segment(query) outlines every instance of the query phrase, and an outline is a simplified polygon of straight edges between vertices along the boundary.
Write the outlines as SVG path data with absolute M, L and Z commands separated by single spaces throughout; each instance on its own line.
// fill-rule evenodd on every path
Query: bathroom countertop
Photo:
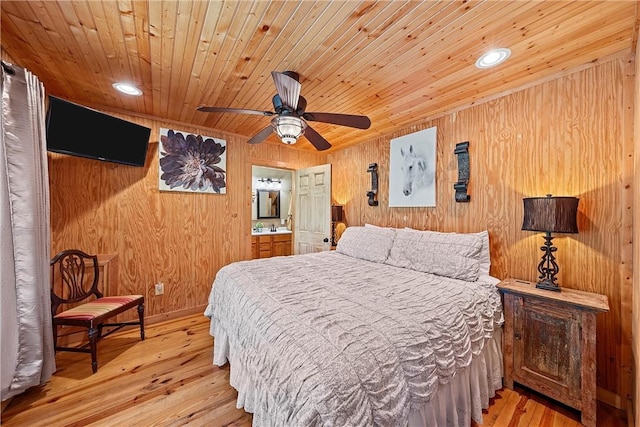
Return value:
M 262 228 L 264 229 L 260 232 L 253 230 L 252 231 L 251 235 L 254 236 L 266 235 L 287 234 L 291 234 L 292 232 L 291 230 L 285 229 L 277 229 L 276 231 L 272 231 L 271 232 L 269 228 Z

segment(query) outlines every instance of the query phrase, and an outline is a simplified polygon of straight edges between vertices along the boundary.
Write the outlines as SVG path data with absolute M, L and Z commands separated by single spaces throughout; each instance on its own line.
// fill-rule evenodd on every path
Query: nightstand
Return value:
M 506 279 L 497 285 L 504 297 L 504 310 L 505 318 L 503 347 L 505 386 L 513 390 L 514 381 L 580 411 L 582 423 L 587 427 L 596 426 L 596 314 L 609 311 L 607 296 L 564 288 L 559 292 L 537 289 L 534 283 L 511 279 Z

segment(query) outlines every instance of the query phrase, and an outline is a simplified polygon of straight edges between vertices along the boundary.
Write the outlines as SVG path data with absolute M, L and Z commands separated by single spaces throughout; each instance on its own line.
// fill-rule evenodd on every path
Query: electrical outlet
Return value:
M 155 284 L 155 295 L 160 295 L 164 294 L 164 284 L 161 282 L 159 282 Z

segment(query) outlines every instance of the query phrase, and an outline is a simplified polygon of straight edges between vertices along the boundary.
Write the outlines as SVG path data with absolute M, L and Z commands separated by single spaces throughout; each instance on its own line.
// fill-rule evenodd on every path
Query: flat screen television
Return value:
M 144 167 L 151 129 L 132 122 L 115 117 L 53 96 L 49 96 L 49 104 L 46 119 L 46 138 L 48 151 L 134 166 Z

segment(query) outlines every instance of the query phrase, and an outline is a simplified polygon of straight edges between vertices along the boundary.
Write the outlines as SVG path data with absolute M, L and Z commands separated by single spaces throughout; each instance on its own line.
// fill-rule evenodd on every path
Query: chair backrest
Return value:
M 97 298 L 101 298 L 104 295 L 98 290 L 99 277 L 99 269 L 98 260 L 96 255 L 90 255 L 80 250 L 74 249 L 71 249 L 60 252 L 50 260 L 51 276 L 52 315 L 56 315 L 58 309 L 61 304 L 71 304 L 81 302 L 87 299 L 93 295 Z

